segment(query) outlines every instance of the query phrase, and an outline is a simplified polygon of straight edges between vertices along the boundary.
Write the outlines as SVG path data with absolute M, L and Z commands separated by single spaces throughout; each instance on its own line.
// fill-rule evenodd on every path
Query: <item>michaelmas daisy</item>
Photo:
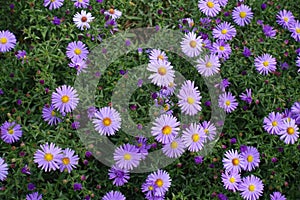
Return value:
M 15 35 L 9 31 L 7 30 L 5 31 L 0 31 L 0 52 L 4 52 L 2 53 L 9 51 L 15 47 L 17 41 Z
M 82 10 L 81 13 L 78 13 L 78 12 L 74 15 L 73 20 L 76 26 L 81 30 L 88 29 L 90 28 L 90 24 L 89 23 L 93 21 L 94 17 L 92 17 L 91 13 L 87 13 L 86 11 Z
M 183 53 L 189 57 L 194 57 L 200 55 L 200 54 L 202 51 L 202 40 L 200 36 L 197 37 L 195 33 L 194 32 L 190 32 L 186 34 L 185 35 L 181 43 L 181 48 Z
M 149 77 L 148 79 L 151 79 L 151 82 L 158 86 L 167 86 L 170 84 L 168 83 L 174 82 L 175 72 L 173 69 L 173 66 L 171 66 L 171 63 L 165 60 L 161 60 L 159 59 L 157 60 L 151 60 L 147 68 L 148 71 L 153 72 Z

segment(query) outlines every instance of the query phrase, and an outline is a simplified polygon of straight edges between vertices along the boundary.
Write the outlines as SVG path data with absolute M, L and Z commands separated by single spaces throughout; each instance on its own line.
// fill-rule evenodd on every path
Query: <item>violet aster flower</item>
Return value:
M 286 200 L 286 197 L 279 192 L 276 191 L 271 194 L 270 195 L 270 200 Z
M 148 176 L 145 182 L 142 187 L 142 190 L 144 193 L 147 192 L 146 197 L 163 197 L 168 190 L 171 185 L 171 179 L 169 175 L 166 171 L 162 170 L 157 170 L 159 171 L 154 172 L 149 175 Z
M 280 131 L 281 133 L 282 125 L 283 125 L 282 118 L 280 114 L 280 113 L 271 112 L 268 116 L 264 118 L 263 123 L 264 123 L 263 127 L 265 131 L 266 131 L 270 134 L 279 134 Z
M 75 1 L 74 6 L 77 8 L 87 8 L 87 7 L 89 4 L 89 0 L 72 0 L 74 3 Z
M 295 21 L 295 19 L 292 13 L 292 12 L 285 10 L 281 10 L 281 12 L 280 10 L 276 16 L 276 22 L 280 25 L 284 27 L 282 28 L 288 29 L 292 23 L 293 24 Z
M 28 166 L 29 165 L 26 165 L 21 169 L 21 173 L 28 175 L 30 175 L 31 174 L 30 169 Z
M 238 188 L 241 181 L 241 177 L 239 173 L 236 171 L 230 172 L 232 173 L 225 171 L 225 173 L 222 173 L 222 181 L 225 188 L 225 189 L 230 190 L 232 190 L 234 192 L 238 191 Z
M 16 55 L 14 55 L 18 58 L 16 59 L 22 60 L 20 59 L 25 59 L 27 54 L 28 53 L 24 50 L 18 50 Z
M 44 4 L 43 2 L 44 7 L 48 7 L 49 5 L 49 10 L 56 9 L 60 8 L 63 4 L 64 0 L 44 0 Z
M 217 55 L 221 60 L 222 57 L 225 61 L 226 60 L 230 57 L 231 52 L 231 48 L 230 45 L 223 40 L 217 40 L 217 41 L 213 43 L 211 51 L 212 53 Z
M 168 58 L 169 57 L 167 57 L 165 52 L 159 49 L 153 49 L 150 51 L 149 58 L 151 60 L 166 60 L 167 62 Z
M 241 155 L 244 159 L 245 162 L 244 166 L 244 170 L 251 171 L 256 167 L 258 167 L 260 162 L 260 156 L 258 151 L 255 147 L 249 146 L 248 146 L 246 151 L 242 152 Z
M 26 200 L 42 200 L 42 194 L 37 193 L 39 192 L 35 192 L 31 194 L 27 194 L 26 196 Z
M 120 192 L 118 191 L 111 191 L 107 193 L 103 196 L 102 200 L 126 200 L 125 196 Z
M 69 43 L 67 47 L 67 51 L 66 53 L 68 58 L 73 59 L 78 58 L 82 59 L 86 59 L 89 52 L 87 49 L 86 45 L 80 41 L 76 42 L 73 42 Z
M 184 82 L 177 96 L 179 100 L 178 102 L 178 106 L 180 107 L 182 112 L 185 114 L 190 115 L 190 116 L 195 115 L 202 110 L 201 103 L 201 98 L 200 92 L 198 89 L 198 87 L 195 87 L 194 82 L 188 80 Z
M 57 116 L 57 112 L 55 110 L 54 106 L 51 104 L 50 106 L 46 105 L 43 108 L 42 113 L 42 117 L 46 123 L 47 121 L 49 125 L 55 125 L 60 122 L 63 121 L 58 117 Z
M 141 137 L 136 138 L 137 142 L 136 140 L 137 144 L 136 147 L 138 148 L 140 155 L 141 153 L 141 158 L 142 160 L 145 159 L 148 154 L 148 151 L 151 147 L 151 145 L 148 145 L 147 142 L 147 138 Z
M 163 153 L 168 157 L 173 158 L 177 158 L 181 156 L 184 153 L 185 149 L 185 145 L 182 139 L 179 137 L 180 138 L 176 138 L 169 143 L 165 144 L 162 149 Z
M 77 73 L 78 76 L 81 72 L 86 72 L 87 65 L 86 61 L 80 58 L 77 57 L 71 60 L 73 61 L 67 65 L 69 65 L 69 67 L 74 68 L 76 69 Z
M 296 120 L 296 124 L 300 124 L 300 102 L 295 102 L 292 106 L 291 108 L 292 118 Z
M 215 137 L 217 133 L 216 130 L 216 126 L 210 121 L 203 121 L 201 124 L 202 127 L 204 132 L 206 135 L 208 140 L 213 140 Z
M 117 186 L 121 186 L 128 182 L 129 178 L 130 180 L 129 172 L 128 170 L 124 170 L 120 168 L 115 165 L 110 168 L 112 169 L 109 169 L 109 174 L 108 172 L 109 178 L 111 181 L 113 178 L 113 184 Z
M 80 14 L 78 11 L 75 15 L 74 14 L 73 21 L 74 23 L 78 29 L 82 30 L 86 29 L 90 29 L 90 24 L 88 23 L 91 23 L 94 19 L 96 17 L 92 17 L 91 13 L 88 12 L 88 14 L 85 10 L 81 10 Z
M 255 200 L 259 199 L 260 196 L 262 196 L 264 186 L 261 180 L 257 177 L 253 175 L 249 175 L 251 176 L 244 177 L 241 182 L 239 188 L 242 197 L 247 200 Z
M 169 62 L 165 60 L 160 60 L 151 60 L 149 64 L 148 65 L 147 70 L 151 72 L 152 74 L 147 78 L 152 80 L 151 81 L 151 82 L 158 86 L 167 86 L 170 82 L 174 82 L 175 72 L 173 69 L 173 67 L 170 62 Z
M 203 128 L 200 124 L 192 123 L 188 128 L 183 131 L 183 135 L 182 136 L 183 142 L 188 149 L 189 151 L 194 152 L 200 151 L 203 147 L 206 140 L 207 136 L 205 133 Z
M 272 55 L 265 53 L 267 54 L 264 54 L 255 58 L 254 63 L 255 66 L 258 72 L 263 75 L 267 75 L 270 72 L 272 72 L 276 70 L 276 59 L 272 57 Z
M 78 162 L 79 158 L 78 155 L 74 155 L 75 153 L 75 151 L 68 148 L 62 151 L 62 155 L 58 164 L 59 164 L 60 172 L 63 172 L 65 169 L 69 174 L 73 169 L 74 167 L 75 169 L 77 164 L 78 166 Z
M 139 153 L 139 149 L 133 145 L 129 144 L 123 144 L 123 145 L 115 149 L 114 155 L 114 159 L 116 162 L 116 166 L 122 169 L 127 170 L 132 170 L 133 168 L 138 166 L 141 160 L 141 154 Z
M 9 31 L 8 30 L 4 31 L 2 31 L 4 30 L 0 31 L 0 52 L 4 53 L 8 51 L 9 51 L 15 47 L 17 41 L 15 35 Z
M 95 118 L 93 119 L 93 123 L 96 131 L 97 131 L 102 135 L 108 136 L 113 135 L 121 128 L 121 118 L 119 113 L 116 109 L 109 107 L 104 107 L 95 113 Z
M 298 68 L 298 72 L 300 72 L 300 55 L 298 55 L 296 61 L 296 65 L 299 69 Z
M 210 22 L 211 24 L 211 19 L 208 17 L 204 17 L 206 18 L 200 18 L 200 24 L 203 28 L 208 29 L 209 29 L 211 25 Z M 205 39 L 204 36 L 203 39 Z
M 226 152 L 225 151 L 224 157 L 222 161 L 225 169 L 228 172 L 240 172 L 245 166 L 245 161 L 243 157 L 239 154 L 238 153 L 237 151 L 232 149 Z
M 220 83 L 215 85 L 215 87 L 219 87 L 224 93 L 226 89 L 228 86 L 229 88 L 230 83 L 231 84 L 228 80 L 227 78 L 224 78 Z
M 121 17 L 122 16 L 122 12 L 116 9 L 110 8 L 109 10 L 104 12 L 105 15 L 109 16 L 113 19 L 115 20 Z
M 217 39 L 220 39 L 225 41 L 229 40 L 233 40 L 231 39 L 236 36 L 236 29 L 228 22 L 223 22 L 213 29 L 213 37 Z
M 298 42 L 300 42 L 300 21 L 298 20 L 297 19 L 294 23 L 289 26 L 289 29 L 291 33 L 291 37 L 292 37 Z
M 229 0 L 217 0 L 219 4 L 221 7 L 225 7 L 227 5 L 228 1 Z
M 11 144 L 15 142 L 19 141 L 22 135 L 21 125 L 20 125 L 15 122 L 9 122 L 5 121 L 0 128 L 1 130 L 1 139 L 5 142 L 9 144 Z
M 74 191 L 80 191 L 82 188 L 82 184 L 78 183 L 74 183 L 73 187 Z
M 239 96 L 241 99 L 242 100 L 249 104 L 251 104 L 252 100 L 252 95 L 251 97 L 252 93 L 251 88 L 249 90 L 247 87 L 246 91 L 246 95 L 245 93 L 243 93 Z
M 281 126 L 282 128 L 278 135 L 280 135 L 280 139 L 284 141 L 287 144 L 293 144 L 298 140 L 299 134 L 299 129 L 297 125 L 295 124 L 295 120 L 293 119 L 287 120 L 289 119 L 285 120 L 284 119 L 282 126 Z
M 224 109 L 226 113 L 230 113 L 236 109 L 238 105 L 238 101 L 237 103 L 235 96 L 233 96 L 231 92 L 226 92 L 228 93 L 223 93 L 223 94 L 219 96 L 219 107 Z
M 211 76 L 217 73 L 219 73 L 220 68 L 221 64 L 220 64 L 218 56 L 217 56 L 213 54 L 209 54 L 211 55 L 207 55 L 203 58 L 200 58 L 196 61 L 197 63 L 196 67 L 199 73 L 204 76 L 206 77 Z
M 203 161 L 203 157 L 201 156 L 196 156 L 194 159 L 195 163 L 198 164 L 202 163 Z
M 263 25 L 263 31 L 265 36 L 267 37 L 274 38 L 276 35 L 276 30 L 274 30 L 272 26 L 267 25 Z
M 160 89 L 159 93 L 159 97 L 163 98 L 167 98 L 172 95 L 174 94 L 175 90 L 177 85 L 175 83 L 171 82 L 167 85 L 169 86 L 165 86 Z
M 90 119 L 94 118 L 97 111 L 96 107 L 92 106 L 90 106 L 87 111 L 88 117 Z
M 0 179 L 1 181 L 5 180 L 8 174 L 8 166 L 6 162 L 0 157 Z
M 152 128 L 151 129 L 151 133 L 155 138 L 158 142 L 162 142 L 164 144 L 170 143 L 177 135 L 179 130 L 180 123 L 178 122 L 176 117 L 170 115 L 164 114 L 157 118 L 156 118 Z
M 253 17 L 253 12 L 252 12 L 250 7 L 242 4 L 242 5 L 239 6 L 234 8 L 233 13 L 232 11 L 232 16 L 235 23 L 240 26 L 244 26 L 250 23 Z
M 194 32 L 190 32 L 186 34 L 185 35 L 180 44 L 181 44 L 181 49 L 183 53 L 189 57 L 194 57 L 199 56 L 202 51 L 202 39 L 199 35 L 197 38 L 197 36 Z
M 60 25 L 61 21 L 61 19 L 55 16 L 54 17 L 52 21 L 53 24 L 56 25 Z
M 58 163 L 60 162 L 61 152 L 61 148 L 57 147 L 56 147 L 54 143 L 50 143 L 50 145 L 49 146 L 47 142 L 46 144 L 42 145 L 40 145 L 41 149 L 42 150 L 37 150 L 35 154 L 34 155 L 34 163 L 38 163 L 38 167 L 40 167 L 45 171 L 47 172 L 53 170 L 59 169 L 59 167 Z
M 70 112 L 71 112 L 76 108 L 79 101 L 78 95 L 76 90 L 72 87 L 70 86 L 64 85 L 57 88 L 56 87 L 56 92 L 53 92 L 52 95 L 52 103 L 55 109 L 58 109 L 61 113 Z
M 200 11 L 209 17 L 215 17 L 221 10 L 219 2 L 216 0 L 200 0 L 198 3 L 198 7 Z

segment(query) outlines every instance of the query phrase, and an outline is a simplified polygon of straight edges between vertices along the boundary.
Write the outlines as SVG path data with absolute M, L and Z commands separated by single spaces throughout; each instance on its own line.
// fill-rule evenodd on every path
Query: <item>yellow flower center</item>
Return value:
M 167 71 L 168 70 L 164 67 L 159 67 L 158 69 L 158 73 L 163 76 L 166 75 Z
M 53 160 L 53 155 L 51 153 L 47 153 L 44 155 L 44 159 L 49 162 Z
M 190 22 L 190 25 L 191 27 L 194 26 L 194 22 Z
M 115 12 L 113 8 L 111 8 L 110 10 L 109 8 L 109 13 L 112 14 L 116 13 Z
M 233 160 L 232 158 L 232 164 L 235 166 L 239 165 L 240 162 L 238 158 L 234 158 Z
M 164 126 L 162 129 L 162 133 L 165 135 L 167 135 L 171 134 L 172 130 L 172 128 L 171 127 L 167 125 L 168 126 Z
M 206 65 L 207 69 L 208 68 L 212 67 L 212 63 L 211 62 L 207 62 Z
M 208 129 L 204 129 L 205 134 L 209 134 L 209 130 Z
M 286 23 L 287 22 L 289 21 L 288 17 L 284 17 L 283 19 Z
M 174 83 L 172 82 L 170 82 L 168 86 L 170 87 L 174 87 Z
M 107 126 L 111 125 L 112 121 L 111 119 L 107 117 L 108 118 L 104 118 L 103 121 L 102 121 L 105 126 Z
M 138 143 L 137 146 L 140 147 L 142 146 L 142 143 Z
M 178 143 L 175 141 L 174 140 L 171 144 L 171 148 L 174 149 L 176 149 L 178 147 Z
M 14 132 L 14 130 L 13 129 L 9 129 L 8 132 L 8 133 L 12 135 Z
M 227 29 L 223 29 L 221 32 L 222 34 L 226 34 L 227 33 Z
M 124 159 L 126 160 L 130 160 L 131 159 L 131 155 L 126 153 L 125 155 L 124 153 Z
M 247 158 L 248 163 L 249 162 L 253 162 L 254 159 L 252 155 L 249 155 Z
M 192 135 L 192 138 L 193 142 L 198 142 L 200 138 L 199 134 L 196 133 Z
M 0 39 L 0 43 L 2 44 L 6 44 L 7 42 L 7 38 L 4 37 Z
M 69 97 L 67 95 L 63 95 L 65 96 L 62 96 L 61 100 L 64 104 L 65 103 L 69 102 Z
M 255 190 L 255 186 L 252 184 L 250 184 L 248 188 L 249 191 L 253 192 Z
M 76 55 L 80 55 L 81 54 L 81 50 L 79 48 L 75 48 L 74 52 Z
M 214 7 L 214 3 L 210 1 L 208 3 L 207 1 L 207 5 L 209 8 L 213 8 Z
M 159 55 L 157 58 L 161 60 L 165 60 L 164 59 L 163 55 Z
M 158 187 L 162 187 L 163 185 L 163 180 L 161 179 L 157 179 L 155 182 L 155 183 Z
M 193 104 L 195 101 L 195 99 L 191 97 L 188 97 L 187 100 L 188 104 Z
M 231 103 L 228 99 L 225 103 L 226 106 L 230 106 Z
M 273 121 L 272 124 L 272 126 L 277 126 L 278 125 L 277 121 Z
M 51 2 L 55 2 L 57 0 L 51 0 Z
M 64 157 L 62 160 L 62 161 L 64 165 L 68 165 L 70 163 L 70 159 L 68 157 Z
M 293 135 L 295 131 L 293 127 L 289 127 L 287 128 L 287 132 L 289 135 Z
M 169 108 L 170 107 L 166 104 L 164 107 L 164 111 L 167 111 Z
M 269 62 L 268 61 L 264 61 L 263 64 L 266 68 L 269 64 Z
M 196 41 L 192 40 L 193 41 L 189 41 L 191 42 L 189 43 L 192 48 L 195 48 L 197 44 Z
M 247 13 L 243 11 L 241 12 L 239 13 L 241 14 L 239 14 L 241 18 L 245 18 L 247 15 Z
M 296 33 L 299 34 L 300 34 L 300 28 L 296 28 Z
M 153 186 L 149 186 L 148 189 L 148 190 L 152 191 L 154 189 Z
M 220 46 L 219 49 L 219 50 L 224 51 L 225 49 L 225 47 L 224 46 Z
M 77 0 L 81 3 L 84 1 L 82 0 Z
M 56 115 L 55 111 L 51 111 L 51 116 L 55 116 Z
M 232 176 L 229 180 L 230 183 L 234 183 L 235 182 L 235 178 L 233 177 Z

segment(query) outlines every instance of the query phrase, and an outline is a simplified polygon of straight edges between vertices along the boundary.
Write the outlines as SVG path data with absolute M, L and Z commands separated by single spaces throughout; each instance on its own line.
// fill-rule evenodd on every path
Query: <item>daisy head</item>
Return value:
M 216 126 L 210 121 L 203 121 L 201 124 L 202 127 L 204 132 L 207 137 L 207 139 L 211 141 L 212 140 L 214 139 L 217 133 L 216 130 Z
M 7 30 L 5 31 L 0 31 L 0 52 L 4 53 L 5 52 L 9 51 L 15 47 L 17 41 L 15 35 L 9 31 Z
M 264 118 L 263 123 L 264 123 L 263 127 L 265 131 L 266 131 L 270 134 L 277 134 L 281 131 L 283 123 L 282 122 L 282 118 L 280 113 L 271 112 L 268 116 Z
M 177 158 L 181 156 L 184 152 L 185 148 L 185 145 L 182 139 L 179 137 L 180 138 L 176 138 L 169 143 L 165 144 L 162 149 L 163 153 L 168 157 L 173 158 Z
M 291 36 L 298 42 L 300 42 L 300 21 L 298 20 L 297 19 L 294 23 L 289 26 L 289 29 L 291 33 Z
M 8 174 L 8 166 L 6 162 L 0 157 L 0 180 L 3 181 L 5 180 Z
M 189 57 L 192 57 L 199 56 L 202 51 L 202 40 L 200 36 L 197 37 L 195 33 L 194 32 L 190 32 L 186 34 L 185 35 L 181 42 L 181 48 L 183 53 Z
M 75 1 L 74 6 L 77 8 L 87 8 L 87 7 L 89 4 L 89 0 L 72 0 L 74 3 Z
M 80 41 L 76 42 L 73 42 L 69 43 L 67 47 L 67 51 L 66 53 L 68 58 L 73 59 L 77 58 L 82 59 L 86 59 L 89 52 L 87 49 L 86 45 Z
M 160 60 L 165 61 L 163 60 L 167 61 L 168 59 L 168 57 L 167 57 L 165 52 L 160 50 L 161 49 L 152 49 L 149 54 L 149 59 L 152 60 Z
M 107 193 L 103 196 L 102 200 L 126 200 L 125 196 L 120 192 L 118 191 L 111 191 Z
M 81 13 L 78 12 L 74 15 L 73 20 L 74 24 L 75 22 L 76 27 L 80 29 L 80 30 L 89 29 L 90 29 L 90 25 L 89 23 L 93 21 L 94 17 L 92 17 L 91 13 L 88 13 L 84 10 L 82 10 Z
M 42 113 L 42 117 L 46 123 L 47 121 L 49 125 L 55 125 L 60 122 L 63 121 L 57 116 L 57 112 L 52 104 L 49 106 L 50 105 L 45 105 L 43 108 Z
M 206 77 L 211 76 L 215 74 L 219 73 L 219 71 L 221 64 L 220 64 L 218 56 L 217 56 L 213 54 L 209 54 L 211 55 L 207 55 L 203 58 L 200 58 L 196 61 L 197 63 L 196 67 L 199 73 L 204 76 Z
M 48 7 L 49 5 L 49 10 L 56 9 L 60 8 L 63 4 L 64 0 L 44 0 L 44 4 L 43 2 L 44 7 Z
M 211 50 L 212 54 L 213 54 L 217 55 L 219 59 L 227 60 L 229 58 L 232 51 L 230 45 L 223 40 L 218 40 L 212 44 L 212 46 Z
M 72 168 L 76 168 L 76 166 L 78 163 L 79 158 L 78 155 L 74 155 L 75 153 L 75 151 L 68 148 L 64 150 L 63 149 L 59 164 L 60 171 L 63 172 L 65 169 L 69 173 L 74 169 Z
M 253 17 L 253 12 L 252 12 L 250 7 L 242 4 L 241 6 L 235 7 L 232 13 L 232 17 L 233 17 L 235 23 L 240 26 L 244 26 L 250 23 Z
M 287 144 L 293 144 L 298 140 L 299 134 L 299 129 L 297 125 L 296 124 L 294 119 L 289 119 L 291 120 L 286 119 L 288 120 L 284 120 L 283 122 L 281 131 L 277 134 L 280 135 L 280 139 L 284 141 Z
M 220 5 L 218 0 L 200 0 L 198 3 L 198 7 L 200 11 L 209 17 L 215 17 L 221 10 Z
M 254 147 L 250 146 L 248 146 L 246 151 L 242 152 L 241 155 L 244 159 L 245 161 L 244 170 L 251 171 L 256 167 L 258 167 L 259 166 L 260 158 L 258 150 Z
M 238 105 L 238 101 L 237 103 L 235 96 L 233 96 L 231 92 L 227 92 L 219 96 L 219 107 L 224 109 L 226 113 L 230 113 L 236 109 Z
M 124 144 L 117 148 L 116 147 L 114 154 L 113 154 L 115 162 L 116 162 L 116 166 L 124 170 L 132 170 L 133 168 L 138 166 L 141 160 L 141 154 L 139 153 L 139 149 L 133 145 L 129 144 Z
M 264 55 L 255 58 L 254 63 L 255 66 L 258 72 L 263 75 L 267 75 L 270 72 L 272 72 L 276 70 L 276 59 L 271 56 L 273 55 L 267 54 L 262 54 Z
M 276 191 L 271 194 L 270 195 L 270 200 L 286 200 L 286 197 L 282 194 L 279 192 Z
M 70 86 L 64 85 L 57 88 L 56 87 L 56 92 L 53 92 L 52 95 L 52 103 L 55 109 L 57 109 L 62 113 L 66 113 L 71 112 L 76 108 L 79 101 L 78 95 L 76 90 L 72 87 Z
M 206 140 L 207 136 L 204 131 L 203 127 L 200 124 L 192 123 L 188 128 L 183 131 L 183 133 L 182 138 L 185 145 L 186 147 L 187 145 L 188 150 L 192 152 L 197 152 L 201 150 L 203 148 L 205 140 Z
M 146 180 L 147 185 L 153 185 L 152 188 L 153 192 L 155 196 L 164 196 L 165 194 L 168 190 L 171 185 L 171 179 L 169 175 L 166 171 L 162 170 L 157 170 L 159 171 L 154 172 L 149 175 L 148 176 Z
M 243 167 L 244 169 L 245 163 L 244 158 L 235 150 L 230 150 L 226 152 L 225 151 L 224 157 L 222 161 L 225 169 L 229 172 L 240 172 Z
M 148 72 L 149 71 L 153 73 L 149 76 L 149 79 L 151 79 L 151 82 L 158 86 L 168 86 L 170 82 L 174 82 L 175 72 L 171 63 L 166 60 L 162 60 L 158 59 L 159 60 L 151 60 L 147 68 Z
M 115 20 L 121 17 L 122 16 L 122 12 L 116 9 L 112 8 L 111 8 L 103 13 L 108 16 L 109 16 L 113 19 Z
M 291 11 L 288 11 L 284 9 L 284 10 L 279 11 L 277 15 L 276 16 L 276 22 L 280 25 L 284 27 L 282 28 L 288 29 L 290 26 L 291 25 L 295 22 L 295 19 Z
M 261 180 L 257 177 L 253 175 L 249 175 L 251 176 L 244 177 L 241 182 L 239 186 L 239 188 L 241 195 L 244 199 L 255 200 L 259 199 L 260 196 L 262 196 L 264 186 Z
M 22 133 L 21 126 L 15 122 L 7 122 L 7 121 L 0 127 L 1 131 L 1 137 L 3 141 L 9 144 L 11 144 L 15 142 L 19 141 L 22 135 Z
M 222 176 L 222 180 L 224 187 L 228 190 L 232 190 L 234 192 L 238 191 L 238 188 L 241 181 L 241 177 L 239 173 L 236 171 L 230 172 L 232 173 L 225 171 L 225 173 L 222 173 L 221 178 Z
M 234 37 L 236 36 L 236 29 L 228 22 L 223 22 L 213 29 L 213 34 L 214 38 L 223 40 L 227 41 L 225 40 L 230 40 Z
M 71 60 L 73 61 L 70 64 L 69 62 L 69 67 L 74 68 L 76 69 L 77 73 L 78 76 L 81 72 L 86 72 L 87 65 L 86 61 L 80 58 L 77 57 Z

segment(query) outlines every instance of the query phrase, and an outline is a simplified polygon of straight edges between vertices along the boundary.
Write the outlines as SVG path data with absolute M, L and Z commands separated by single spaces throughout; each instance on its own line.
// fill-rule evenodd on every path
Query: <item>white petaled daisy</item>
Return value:
M 287 144 L 293 144 L 298 140 L 299 134 L 298 130 L 299 130 L 298 126 L 295 124 L 295 120 L 293 119 L 286 119 L 285 121 L 284 119 L 282 126 L 282 130 L 277 134 L 280 135 L 280 139 L 284 141 Z
M 171 158 L 177 158 L 183 154 L 184 152 L 185 146 L 181 138 L 177 138 L 175 139 L 169 143 L 165 144 L 162 149 L 163 153 L 167 156 Z
M 243 167 L 244 169 L 245 162 L 243 157 L 235 150 L 230 150 L 226 152 L 225 152 L 224 156 L 225 156 L 222 161 L 225 169 L 229 172 L 240 172 Z
M 205 134 L 206 134 L 208 140 L 213 140 L 215 137 L 217 133 L 216 131 L 216 127 L 212 122 L 208 121 L 203 121 L 201 125 Z
M 175 72 L 173 69 L 173 66 L 171 66 L 171 63 L 165 60 L 151 60 L 151 61 L 148 65 L 147 70 L 154 73 L 150 75 L 148 79 L 151 79 L 151 82 L 158 86 L 168 86 L 170 82 L 174 82 Z
M 234 192 L 238 191 L 238 187 L 241 181 L 241 177 L 239 173 L 238 172 L 234 172 L 228 173 L 226 170 L 225 173 L 222 174 L 222 181 L 224 185 L 225 188 L 229 190 L 232 190 Z
M 166 60 L 167 62 L 168 58 L 165 53 L 166 52 L 159 50 L 161 49 L 155 49 L 151 50 L 151 51 L 149 55 L 150 60 Z
M 104 12 L 104 14 L 109 16 L 113 19 L 117 19 L 121 17 L 122 13 L 122 12 L 116 9 L 110 8 L 109 10 Z
M 181 48 L 183 53 L 189 57 L 194 57 L 200 55 L 200 54 L 202 51 L 202 41 L 203 41 L 199 35 L 198 38 L 194 32 L 190 32 L 186 34 L 185 35 L 181 43 Z
M 206 135 L 203 129 L 199 124 L 193 123 L 184 131 L 183 132 L 182 138 L 185 145 L 187 146 L 189 151 L 195 152 L 200 151 L 203 147 L 207 136 Z
M 132 170 L 133 168 L 138 166 L 141 160 L 141 153 L 140 155 L 139 150 L 136 146 L 129 144 L 123 144 L 123 145 L 115 149 L 114 155 L 114 159 L 116 162 L 116 166 L 122 169 L 127 170 Z
M 81 30 L 88 29 L 90 28 L 90 24 L 89 23 L 93 21 L 94 17 L 92 17 L 91 13 L 87 13 L 86 11 L 82 10 L 81 13 L 78 13 L 78 12 L 74 15 L 73 20 L 76 26 Z
M 221 10 L 220 6 L 219 1 L 215 0 L 200 0 L 198 3 L 198 7 L 200 11 L 204 13 L 206 15 L 210 17 L 215 17 Z
M 218 73 L 221 64 L 220 64 L 218 56 L 217 56 L 213 54 L 209 55 L 206 55 L 204 59 L 200 58 L 196 61 L 197 63 L 196 67 L 197 67 L 198 72 L 202 75 L 206 77 L 211 76 Z

